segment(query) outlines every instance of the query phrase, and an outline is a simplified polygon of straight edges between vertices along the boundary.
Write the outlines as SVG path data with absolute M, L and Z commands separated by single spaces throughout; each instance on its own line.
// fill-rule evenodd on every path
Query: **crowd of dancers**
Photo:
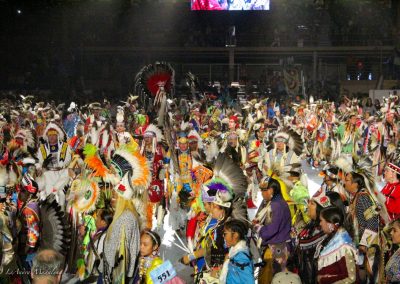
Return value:
M 136 78 L 135 94 L 115 106 L 106 100 L 81 106 L 75 103 L 56 105 L 32 96 L 1 100 L 0 111 L 0 232 L 0 279 L 5 283 L 58 283 L 63 275 L 72 275 L 82 283 L 184 283 L 169 260 L 160 258 L 160 247 L 163 241 L 158 232 L 166 221 L 175 232 L 176 254 L 180 254 L 182 263 L 193 268 L 193 283 L 332 283 L 395 283 L 400 281 L 400 153 L 398 149 L 399 98 L 391 95 L 382 102 L 383 107 L 372 114 L 359 100 L 346 99 L 339 105 L 334 102 L 301 100 L 282 110 L 279 101 L 261 97 L 233 107 L 200 95 L 192 79 L 192 100 L 173 98 L 173 71 L 168 64 L 157 64 L 144 67 Z M 311 195 L 308 186 L 308 179 L 303 167 L 310 167 L 324 177 L 320 189 Z M 381 180 L 386 184 L 382 189 L 377 186 Z

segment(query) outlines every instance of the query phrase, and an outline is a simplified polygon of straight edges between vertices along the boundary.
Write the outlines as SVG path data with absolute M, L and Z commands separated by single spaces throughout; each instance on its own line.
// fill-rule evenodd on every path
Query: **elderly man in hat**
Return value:
M 36 165 L 39 170 L 40 177 L 38 177 L 37 181 L 41 190 L 41 198 L 44 198 L 50 194 L 54 193 L 58 202 L 63 207 L 65 203 L 64 187 L 69 183 L 68 166 L 72 159 L 72 150 L 66 141 L 65 143 L 65 132 L 56 124 L 52 122 L 46 126 L 43 138 L 46 141 L 40 145 L 37 155 L 39 161 Z

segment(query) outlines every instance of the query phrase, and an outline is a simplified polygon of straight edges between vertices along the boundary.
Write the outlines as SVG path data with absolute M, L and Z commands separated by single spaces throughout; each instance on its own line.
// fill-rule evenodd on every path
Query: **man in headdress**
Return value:
M 43 102 L 39 102 L 35 104 L 34 110 L 36 113 L 36 118 L 34 122 L 35 127 L 35 131 L 38 136 L 39 137 L 43 135 L 43 132 L 46 126 L 47 114 L 46 112 L 50 109 L 48 108 L 44 109 L 45 103 Z
M 385 178 L 386 184 L 382 190 L 382 194 L 387 198 L 385 204 L 391 220 L 395 220 L 400 218 L 400 167 L 393 162 L 388 162 L 385 168 L 384 176 Z
M 131 134 L 127 131 L 126 130 L 125 119 L 125 115 L 123 107 L 119 106 L 117 111 L 116 120 L 117 120 L 115 130 L 115 143 L 116 147 L 127 144 L 132 143 L 133 143 L 133 138 Z
M 191 110 L 191 118 L 189 122 L 193 125 L 193 128 L 197 131 L 199 131 L 202 125 L 202 115 L 201 115 L 199 107 L 195 107 L 195 108 Z
M 161 140 L 163 136 L 160 129 L 151 123 L 146 129 L 143 135 L 143 139 L 142 144 L 140 149 L 140 153 L 146 158 L 150 167 L 152 175 L 151 183 L 148 190 L 149 201 L 147 205 L 147 210 L 155 211 L 153 210 L 162 201 L 164 194 L 164 177 L 162 173 L 164 172 L 163 168 L 164 150 L 161 143 Z M 158 219 L 161 223 L 162 216 L 158 216 Z
M 101 104 L 97 102 L 93 103 L 92 102 L 89 106 L 90 115 L 88 119 L 86 121 L 85 126 L 86 128 L 88 124 L 92 124 L 96 122 L 102 122 L 101 112 L 102 110 Z
M 102 108 L 100 103 L 93 103 L 89 105 L 90 116 L 86 119 L 84 130 L 85 130 L 86 138 L 87 143 L 96 144 L 99 135 L 98 134 L 102 125 L 103 125 L 104 119 L 101 115 L 101 112 Z
M 239 135 L 235 132 L 229 132 L 227 135 L 226 147 L 221 149 L 221 153 L 225 153 L 230 157 L 231 157 L 233 161 L 241 166 L 246 162 L 247 156 L 245 147 L 239 143 L 240 138 Z
M 269 151 L 269 152 L 265 154 L 263 164 L 263 169 L 266 174 L 269 169 L 271 169 L 273 165 L 277 165 L 282 168 L 291 164 L 296 164 L 300 162 L 300 157 L 294 152 L 293 147 L 289 146 L 289 141 L 290 137 L 288 133 L 284 132 L 278 132 L 274 137 L 274 148 Z
M 8 145 L 8 150 L 9 148 L 11 154 L 14 161 L 19 161 L 26 157 L 31 157 L 35 156 L 35 153 L 37 149 L 37 143 L 35 134 L 32 129 L 24 129 L 20 128 Z
M 137 207 L 144 206 L 143 200 L 138 200 L 150 183 L 150 173 L 148 165 L 144 157 L 137 153 L 124 148 L 119 148 L 113 155 L 111 164 L 114 171 L 118 173 L 113 179 L 117 179 L 118 183 L 114 183 L 111 204 L 115 211 L 113 220 L 107 232 L 104 245 L 104 256 L 105 268 L 102 276 L 109 278 L 110 283 L 132 283 L 135 270 L 137 257 L 139 253 L 140 245 L 140 224 L 138 218 L 138 211 L 141 215 L 145 212 Z M 135 202 L 136 199 L 140 202 Z
M 37 181 L 41 190 L 41 197 L 44 198 L 50 194 L 54 193 L 58 202 L 62 206 L 64 206 L 65 199 L 64 188 L 69 181 L 68 170 L 68 165 L 70 164 L 72 157 L 72 152 L 70 147 L 66 141 L 65 143 L 65 135 L 63 130 L 55 123 L 51 122 L 46 127 L 43 138 L 44 138 L 45 142 L 40 144 L 37 156 L 39 160 L 37 166 L 42 175 L 38 177 Z
M 191 130 L 188 135 L 189 148 L 192 156 L 196 159 L 196 160 L 201 161 L 205 160 L 205 155 L 203 151 L 203 145 L 202 140 L 200 136 L 196 130 Z
M 70 138 L 69 142 L 68 142 L 73 153 L 81 155 L 83 155 L 84 139 L 84 127 L 83 123 L 78 123 L 78 124 L 76 128 L 76 134 Z
M 382 136 L 383 144 L 382 142 L 383 150 L 383 154 L 386 158 L 387 150 L 389 146 L 390 145 L 397 145 L 397 144 L 399 140 L 398 131 L 398 126 L 395 120 L 395 110 L 392 108 L 394 103 L 390 102 L 391 98 L 389 98 L 389 102 L 380 110 L 385 114 L 385 118 L 379 130 Z
M 298 234 L 310 220 L 306 213 L 306 204 L 310 197 L 308 187 L 308 183 L 306 175 L 303 172 L 301 168 L 301 164 L 292 165 L 292 167 L 288 172 L 290 176 L 287 178 L 293 183 L 293 187 L 290 190 L 289 194 L 291 199 L 288 203 L 290 210 L 292 214 L 292 225 Z
M 351 172 L 346 174 L 344 186 L 351 196 L 349 210 L 350 223 L 353 224 L 353 240 L 359 250 L 359 259 L 357 264 L 364 268 L 367 273 L 369 278 L 375 279 L 378 275 L 378 270 L 380 258 L 377 249 L 379 246 L 379 222 L 380 222 L 378 206 L 372 196 L 369 189 L 368 189 L 363 175 L 355 172 Z

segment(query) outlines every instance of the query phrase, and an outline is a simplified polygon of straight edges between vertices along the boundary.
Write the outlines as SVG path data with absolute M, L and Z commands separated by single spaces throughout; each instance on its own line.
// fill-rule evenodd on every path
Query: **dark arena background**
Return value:
M 0 89 L 4 91 L 24 91 L 43 94 L 57 100 L 64 99 L 88 99 L 100 96 L 122 98 L 129 92 L 135 75 L 143 65 L 157 61 L 168 61 L 175 67 L 177 82 L 177 93 L 179 93 L 180 81 L 186 72 L 191 71 L 206 85 L 215 81 L 228 85 L 234 80 L 242 85 L 257 86 L 258 91 L 278 94 L 282 70 L 288 65 L 296 66 L 302 73 L 300 85 L 304 87 L 306 93 L 314 92 L 325 97 L 333 97 L 338 90 L 354 93 L 366 91 L 357 87 L 358 81 L 365 81 L 370 86 L 374 86 L 381 76 L 386 80 L 397 80 L 399 64 L 397 47 L 400 33 L 399 1 L 369 0 L 352 1 L 342 0 L 270 0 L 270 10 L 242 11 L 191 11 L 191 3 L 187 1 L 105 0 L 53 0 L 44 1 L 0 0 L 0 34 L 2 43 L 0 49 Z

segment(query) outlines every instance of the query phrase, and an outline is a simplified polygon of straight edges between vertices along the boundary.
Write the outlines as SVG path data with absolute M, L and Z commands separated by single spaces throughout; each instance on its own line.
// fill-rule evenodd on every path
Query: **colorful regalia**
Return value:
M 138 283 L 142 284 L 153 284 L 152 278 L 151 278 L 150 274 L 152 270 L 153 270 L 163 263 L 163 261 L 160 257 L 151 255 L 150 256 L 142 257 L 139 258 L 139 264 L 138 262 L 139 272 L 139 279 L 140 279 Z
M 385 267 L 386 279 L 387 283 L 399 283 L 400 281 L 400 249 L 397 249 L 397 250 L 391 257 L 387 263 Z
M 38 177 L 37 181 L 41 192 L 41 199 L 44 199 L 52 193 L 54 193 L 58 202 L 61 206 L 65 206 L 65 197 L 64 188 L 69 182 L 68 168 L 67 168 L 72 159 L 72 152 L 67 142 L 64 141 L 65 135 L 63 130 L 55 123 L 52 122 L 47 125 L 44 136 L 45 142 L 40 144 L 39 149 L 37 154 L 39 161 L 38 167 L 41 167 L 44 171 L 42 175 Z M 51 134 L 58 135 L 58 141 L 54 144 L 50 145 L 47 137 Z
M 389 182 L 385 185 L 381 191 L 382 193 L 386 198 L 385 204 L 390 218 L 391 220 L 395 220 L 399 218 L 400 218 L 400 182 L 396 177 L 396 182 L 389 183 Z M 389 170 L 394 171 L 395 176 L 400 174 L 400 167 L 399 167 L 394 163 L 389 162 L 386 166 L 386 170 Z
M 342 281 L 342 283 L 355 283 L 357 278 L 356 262 L 358 254 L 351 238 L 347 231 L 341 228 L 335 234 L 331 239 L 327 239 L 318 245 L 316 250 L 315 257 L 318 258 L 318 269 L 317 276 L 319 280 L 318 283 L 337 283 L 338 281 Z
M 149 201 L 146 208 L 147 216 L 147 226 L 150 230 L 152 227 L 152 222 L 154 211 L 157 212 L 158 206 L 163 199 L 164 195 L 164 177 L 162 173 L 164 172 L 163 168 L 164 152 L 161 143 L 163 136 L 160 129 L 151 123 L 146 129 L 143 135 L 143 139 L 142 144 L 140 150 L 141 155 L 145 156 L 151 170 L 151 183 L 148 189 L 148 193 Z M 160 213 L 158 217 L 158 223 L 161 224 L 163 220 L 163 213 Z
M 37 197 L 38 187 L 37 183 L 33 180 L 32 176 L 28 172 L 23 176 L 22 183 L 22 191 L 28 195 L 27 199 L 19 200 L 18 205 L 18 219 L 21 225 L 21 230 L 18 234 L 18 253 L 19 255 L 25 263 L 24 265 L 30 266 L 30 262 L 32 261 L 32 257 L 36 252 L 38 250 L 40 234 L 41 234 L 40 226 L 40 220 L 39 201 Z
M 312 284 L 316 283 L 316 273 L 317 269 L 316 264 L 314 260 L 314 256 L 317 245 L 325 238 L 325 234 L 321 230 L 321 229 L 317 223 L 320 221 L 311 221 L 298 235 L 299 246 L 297 252 L 299 268 L 299 274 L 301 278 L 305 284 Z

